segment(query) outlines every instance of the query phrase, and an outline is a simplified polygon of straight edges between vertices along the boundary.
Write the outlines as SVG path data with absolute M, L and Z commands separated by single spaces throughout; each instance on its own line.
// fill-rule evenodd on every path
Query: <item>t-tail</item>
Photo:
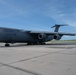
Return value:
M 50 28 L 55 28 L 54 32 L 58 32 L 60 27 L 63 26 L 67 26 L 67 25 L 56 24 Z

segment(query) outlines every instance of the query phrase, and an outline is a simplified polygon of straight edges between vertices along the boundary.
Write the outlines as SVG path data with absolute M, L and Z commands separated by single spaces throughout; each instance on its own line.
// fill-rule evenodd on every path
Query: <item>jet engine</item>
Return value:
M 40 39 L 46 39 L 47 38 L 46 34 L 38 34 L 38 39 L 42 40 Z
M 63 35 L 57 35 L 59 34 L 55 35 L 52 37 L 56 40 L 60 40 L 62 36 Z

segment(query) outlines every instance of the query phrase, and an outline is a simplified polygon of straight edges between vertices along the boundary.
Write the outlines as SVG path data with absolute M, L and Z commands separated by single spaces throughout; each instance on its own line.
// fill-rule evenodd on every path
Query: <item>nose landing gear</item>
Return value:
M 7 43 L 6 42 L 5 47 L 9 47 L 11 45 Z

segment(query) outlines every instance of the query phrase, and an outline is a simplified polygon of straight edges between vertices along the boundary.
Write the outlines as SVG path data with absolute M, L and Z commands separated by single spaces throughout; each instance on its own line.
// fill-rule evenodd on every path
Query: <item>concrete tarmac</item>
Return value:
M 10 46 L 12 47 L 4 47 L 4 44 L 0 44 L 0 75 L 76 75 L 76 43 L 74 42 L 62 42 L 58 43 L 52 43 L 45 45 L 28 45 L 28 46 L 25 44 L 16 44 Z

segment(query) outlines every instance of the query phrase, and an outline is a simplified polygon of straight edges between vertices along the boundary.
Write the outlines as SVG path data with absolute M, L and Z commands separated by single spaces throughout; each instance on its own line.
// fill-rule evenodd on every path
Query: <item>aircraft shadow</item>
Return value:
M 32 46 L 43 46 L 56 45 L 76 45 L 76 43 L 74 42 L 70 43 L 72 42 L 68 43 L 67 42 L 65 43 L 61 42 L 63 43 L 51 43 L 43 45 L 27 45 L 26 43 L 22 44 L 13 44 L 12 46 L 12 43 L 10 47 L 19 47 Z M 9 48 L 4 46 L 4 45 L 1 45 L 0 48 L 4 47 L 2 48 Z

